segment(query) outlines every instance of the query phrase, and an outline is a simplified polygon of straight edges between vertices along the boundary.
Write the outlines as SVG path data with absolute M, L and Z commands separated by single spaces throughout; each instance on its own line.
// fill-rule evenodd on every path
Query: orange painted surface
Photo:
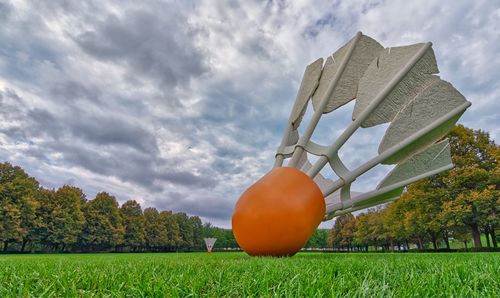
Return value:
M 325 202 L 321 191 L 312 179 L 302 172 L 294 168 L 286 167 L 280 167 L 272 170 L 245 191 L 235 205 L 232 218 L 232 229 L 237 242 L 246 253 L 253 256 L 292 256 L 303 247 L 324 217 L 325 211 Z

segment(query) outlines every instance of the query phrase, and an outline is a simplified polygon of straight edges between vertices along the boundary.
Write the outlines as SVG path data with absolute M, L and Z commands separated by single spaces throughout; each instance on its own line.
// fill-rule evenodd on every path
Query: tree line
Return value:
M 73 186 L 65 185 L 56 190 L 43 188 L 35 178 L 31 177 L 21 168 L 6 162 L 0 164 L 0 243 L 5 251 L 45 251 L 49 252 L 106 251 L 184 251 L 204 249 L 204 237 L 217 237 L 216 247 L 238 247 L 231 230 L 222 229 L 203 223 L 199 217 L 159 210 L 150 207 L 143 210 L 138 202 L 131 199 L 120 206 L 115 197 L 106 192 L 99 193 L 92 200 L 88 200 L 82 190 Z M 488 246 L 497 247 L 496 229 L 499 225 L 500 187 L 499 147 L 492 141 L 487 133 L 480 130 L 474 131 L 458 124 L 449 136 L 453 161 L 456 166 L 453 170 L 413 183 L 398 200 L 386 206 L 355 216 L 348 214 L 338 217 L 331 231 L 317 230 L 309 240 L 305 247 L 330 247 L 347 250 L 367 250 L 370 245 L 387 249 L 400 248 L 408 249 L 412 243 L 423 250 L 430 242 L 436 250 L 441 243 L 450 249 L 449 238 L 465 242 L 472 238 L 475 247 L 481 247 L 481 232 L 485 238 Z
M 217 247 L 235 247 L 236 243 L 231 231 L 213 227 L 209 224 L 204 225 L 199 217 L 170 211 L 160 211 L 151 207 L 142 209 L 139 203 L 134 200 L 127 201 L 120 206 L 115 197 L 106 192 L 99 192 L 94 199 L 88 200 L 81 189 L 73 186 L 65 185 L 56 190 L 43 188 L 35 178 L 29 176 L 21 167 L 6 162 L 0 164 L 0 241 L 3 245 L 3 251 L 34 251 L 57 252 L 82 251 L 86 252 L 107 251 L 185 251 L 205 249 L 203 237 L 214 236 L 218 238 Z
M 487 246 L 497 248 L 496 230 L 500 223 L 498 212 L 500 205 L 500 168 L 498 163 L 500 156 L 499 146 L 492 141 L 487 133 L 480 130 L 473 130 L 458 124 L 449 134 L 452 157 L 455 168 L 447 172 L 411 184 L 399 199 L 383 208 L 373 209 L 356 217 L 351 214 L 339 216 L 329 234 L 328 242 L 331 247 L 344 250 L 368 250 L 369 245 L 386 249 L 408 249 L 412 243 L 419 249 L 425 249 L 429 243 L 435 250 L 441 245 L 450 250 L 450 239 L 459 240 L 467 249 L 467 241 L 472 238 L 475 248 L 481 248 L 481 234 L 483 234 Z

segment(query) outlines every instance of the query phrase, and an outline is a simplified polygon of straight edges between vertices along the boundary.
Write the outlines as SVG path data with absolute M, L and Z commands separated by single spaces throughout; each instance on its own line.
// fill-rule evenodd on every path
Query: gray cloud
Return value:
M 187 84 L 192 77 L 196 77 L 207 71 L 202 54 L 191 42 L 196 34 L 196 29 L 190 27 L 181 11 L 176 11 L 175 7 L 159 5 L 156 9 L 145 10 L 147 9 L 126 10 L 121 17 L 113 14 L 108 15 L 104 21 L 99 21 L 94 28 L 77 35 L 74 40 L 86 53 L 101 60 L 127 64 L 135 75 L 150 77 L 165 89 Z
M 123 119 L 117 118 L 112 115 L 106 116 L 88 115 L 83 112 L 76 115 L 78 120 L 73 123 L 69 123 L 71 126 L 71 132 L 73 136 L 80 137 L 89 142 L 100 145 L 124 145 L 155 156 L 157 152 L 156 139 L 147 129 L 141 127 L 139 123 L 129 123 Z
M 85 86 L 79 82 L 70 80 L 66 81 L 57 82 L 51 87 L 49 92 L 55 99 L 59 99 L 63 102 L 69 102 L 79 100 L 89 101 L 97 103 L 102 103 L 99 99 L 101 93 L 99 89 L 94 87 L 90 88 Z
M 176 192 L 169 192 L 165 198 L 157 200 L 154 205 L 157 208 L 161 210 L 169 210 L 180 211 L 189 210 L 190 214 L 195 214 L 204 218 L 211 219 L 209 218 L 216 219 L 230 220 L 230 216 L 232 212 L 232 208 L 234 203 L 226 198 L 220 197 L 214 197 L 209 194 L 205 195 L 202 200 L 198 197 L 195 198 L 184 193 Z
M 12 9 L 9 3 L 4 2 L 0 2 L 0 16 L 2 19 L 6 19 L 8 18 L 10 14 Z

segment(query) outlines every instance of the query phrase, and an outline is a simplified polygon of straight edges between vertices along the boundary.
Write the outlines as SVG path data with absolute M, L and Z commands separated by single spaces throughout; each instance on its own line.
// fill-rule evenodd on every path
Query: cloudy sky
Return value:
M 21 166 L 48 188 L 69 184 L 81 187 L 91 200 L 98 191 L 107 191 L 116 196 L 120 202 L 135 198 L 143 205 L 193 214 L 220 226 L 229 227 L 232 207 L 243 190 L 270 169 L 305 66 L 320 57 L 326 57 L 346 42 L 358 31 L 375 38 L 386 47 L 432 41 L 442 78 L 452 83 L 473 105 L 459 121 L 469 127 L 487 130 L 497 143 L 500 136 L 500 3 L 496 1 L 292 1 L 62 1 L 0 1 L 0 159 Z M 386 125 L 360 130 L 340 153 L 348 166 L 356 165 L 375 153 Z M 320 128 L 312 139 L 323 144 L 329 144 L 349 120 L 352 103 L 320 121 Z M 353 186 L 357 190 L 365 191 L 376 186 L 388 168 L 381 167 L 362 176 Z

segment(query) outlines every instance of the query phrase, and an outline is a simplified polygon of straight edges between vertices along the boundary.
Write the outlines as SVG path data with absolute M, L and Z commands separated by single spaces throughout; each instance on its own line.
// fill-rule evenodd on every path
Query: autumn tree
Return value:
M 348 250 L 352 250 L 353 244 L 353 240 L 355 229 L 355 220 L 354 216 L 352 216 L 347 218 L 347 220 L 340 231 L 341 240 L 340 243 L 341 247 L 344 247 L 348 249 Z
M 347 213 L 336 218 L 335 222 L 330 232 L 328 239 L 328 243 L 330 247 L 337 248 L 346 248 L 350 249 L 352 245 L 353 234 L 355 227 L 354 217 L 351 213 Z
M 369 217 L 369 223 L 370 227 L 369 230 L 370 234 L 369 234 L 371 242 L 376 246 L 380 246 L 384 249 L 388 248 L 390 244 L 387 234 L 385 220 L 385 211 L 382 207 L 378 207 L 373 209 L 368 213 Z
M 494 230 L 498 224 L 497 214 L 499 205 L 498 198 L 500 185 L 498 157 L 499 159 L 498 147 L 485 131 L 473 130 L 458 124 L 449 135 L 453 160 L 456 168 L 442 175 L 447 182 L 448 201 L 444 203 L 442 216 L 448 220 L 451 226 L 468 226 L 471 232 L 475 247 L 481 247 L 480 232 L 482 228 L 487 234 L 492 236 L 496 245 L 495 234 Z
M 367 252 L 370 245 L 373 245 L 371 237 L 370 226 L 370 217 L 369 213 L 361 213 L 356 217 L 355 226 L 355 230 L 353 234 L 353 241 L 356 246 L 365 248 L 363 249 Z
M 369 246 L 382 247 L 388 247 L 390 243 L 388 240 L 387 235 L 386 225 L 384 222 L 385 217 L 384 215 L 385 209 L 379 207 L 370 209 L 365 213 L 359 214 L 355 219 L 354 224 L 354 228 L 352 234 L 352 240 L 354 245 L 362 247 L 367 251 Z
M 410 229 L 405 225 L 404 216 L 405 199 L 404 194 L 401 198 L 390 204 L 384 210 L 384 228 L 386 235 L 386 239 L 390 239 L 389 240 L 391 247 L 394 245 L 394 242 L 398 244 L 399 248 L 403 243 L 407 251 L 409 248 L 409 243 Z
M 427 239 L 431 241 L 434 249 L 438 249 L 438 241 L 443 238 L 447 243 L 448 237 L 447 222 L 441 215 L 443 208 L 443 203 L 447 201 L 448 197 L 448 192 L 445 185 L 441 181 L 440 177 L 433 178 L 416 182 L 409 186 L 407 191 L 400 197 L 399 202 L 396 206 L 400 206 L 402 210 L 402 218 L 408 236 L 416 240 L 420 249 L 424 249 L 424 244 Z
M 468 227 L 472 233 L 474 241 L 476 247 L 480 247 L 480 231 L 485 231 L 487 241 L 490 235 L 495 247 L 496 241 L 494 234 L 498 223 L 498 188 L 499 184 L 498 147 L 490 140 L 488 135 L 481 131 L 474 131 L 459 125 L 449 134 L 452 156 L 456 168 L 450 171 L 421 180 L 408 186 L 406 192 L 395 202 L 391 204 L 385 213 L 385 221 L 388 239 L 413 240 L 422 250 L 429 239 L 436 250 L 439 239 L 443 239 L 449 249 L 448 238 L 453 235 L 463 235 L 463 227 Z

